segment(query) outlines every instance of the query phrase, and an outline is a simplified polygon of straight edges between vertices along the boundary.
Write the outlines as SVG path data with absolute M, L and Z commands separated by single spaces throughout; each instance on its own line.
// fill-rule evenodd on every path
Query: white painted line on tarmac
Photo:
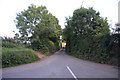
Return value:
M 67 66 L 67 68 L 72 75 L 75 79 L 75 80 L 79 80 L 77 78 L 70 68 Z

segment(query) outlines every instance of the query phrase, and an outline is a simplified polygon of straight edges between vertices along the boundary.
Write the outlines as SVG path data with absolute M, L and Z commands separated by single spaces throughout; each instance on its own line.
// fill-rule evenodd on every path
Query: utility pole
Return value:
M 114 25 L 116 25 L 116 28 L 119 35 L 120 31 L 120 0 L 118 3 L 118 23 Z
M 118 3 L 118 23 L 120 23 L 120 0 Z
M 83 0 L 81 5 L 81 9 L 82 8 L 84 1 L 85 0 Z

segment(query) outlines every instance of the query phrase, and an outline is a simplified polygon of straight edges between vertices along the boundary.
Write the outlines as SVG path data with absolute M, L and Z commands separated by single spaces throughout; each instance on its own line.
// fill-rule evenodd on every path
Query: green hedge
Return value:
M 54 42 L 46 38 L 45 39 L 37 40 L 32 43 L 32 45 L 31 45 L 33 49 L 41 52 L 44 54 L 44 53 L 48 53 L 52 54 L 60 48 L 58 46 L 60 45 L 58 43 L 54 43 Z
M 9 48 L 13 48 L 18 46 L 14 43 L 9 42 L 7 41 L 3 41 L 2 43 L 2 47 Z
M 95 11 L 93 8 L 87 8 L 89 9 L 83 8 L 79 8 L 81 9 L 78 9 L 73 12 L 73 16 L 67 19 L 66 18 L 67 25 L 66 25 L 64 30 L 63 31 L 63 35 L 66 41 L 66 51 L 67 53 L 79 58 L 89 60 L 95 61 L 95 62 L 108 64 L 119 65 L 120 67 L 120 63 L 118 63 L 118 59 L 120 58 L 120 34 L 110 34 L 110 31 L 109 26 L 107 21 L 108 20 L 101 17 L 100 18 L 100 13 Z
M 27 46 L 21 43 L 14 42 L 5 40 L 3 40 L 2 43 L 2 47 L 7 48 L 14 48 L 21 47 L 25 47 Z
M 34 61 L 40 60 L 33 50 L 24 48 L 2 48 L 2 67 L 6 67 L 15 66 L 17 65 L 30 63 Z

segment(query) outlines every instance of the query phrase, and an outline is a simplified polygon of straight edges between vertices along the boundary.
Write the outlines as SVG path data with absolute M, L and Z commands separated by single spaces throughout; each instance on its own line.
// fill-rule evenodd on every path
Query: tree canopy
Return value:
M 113 55 L 116 56 L 116 55 L 112 49 L 113 45 L 112 47 L 111 43 L 114 44 L 113 40 L 112 42 L 112 37 L 110 36 L 110 32 L 108 23 L 106 18 L 103 18 L 99 15 L 101 14 L 92 8 L 86 8 L 82 7 L 78 9 L 77 9 L 73 12 L 73 16 L 68 18 L 66 18 L 66 21 L 67 25 L 66 25 L 64 30 L 63 31 L 63 37 L 66 41 L 66 52 L 80 58 L 92 60 L 102 63 L 108 63 Z
M 61 28 L 61 26 L 57 23 L 59 22 L 57 18 L 50 13 L 48 11 L 45 6 L 41 6 L 37 7 L 34 5 L 30 5 L 32 6 L 29 6 L 27 10 L 22 11 L 19 13 L 18 13 L 15 21 L 17 29 L 19 29 L 20 35 L 21 33 L 21 38 L 24 40 L 31 40 L 39 38 L 37 39 L 39 39 L 47 37 L 49 38 L 53 37 L 57 37 L 58 38 L 60 34 Z
M 46 40 L 46 39 L 51 41 L 56 44 L 56 43 L 58 44 L 60 40 L 61 26 L 60 27 L 59 22 L 57 18 L 50 13 L 49 12 L 45 6 L 40 6 L 36 7 L 36 6 L 32 4 L 31 6 L 28 6 L 28 9 L 20 12 L 20 13 L 17 14 L 15 22 L 16 23 L 16 27 L 19 31 L 20 35 L 20 40 L 25 42 L 30 41 L 33 45 L 34 43 L 34 48 L 35 46 L 35 45 L 39 44 L 39 42 Z M 37 41 L 37 43 L 35 42 Z M 41 45 L 38 45 L 39 46 Z

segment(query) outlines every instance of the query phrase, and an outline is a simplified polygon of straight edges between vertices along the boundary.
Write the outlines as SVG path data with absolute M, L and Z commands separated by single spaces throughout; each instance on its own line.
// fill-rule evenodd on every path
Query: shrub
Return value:
M 2 41 L 2 47 L 9 48 L 13 48 L 18 46 L 14 43 L 13 43 L 6 41 Z
M 49 51 L 52 55 L 56 50 L 55 43 L 48 39 L 47 38 L 44 42 L 44 43 L 48 48 Z
M 51 53 L 52 54 L 57 50 L 56 46 L 54 42 L 46 38 L 45 39 L 39 40 L 34 41 L 32 44 L 32 48 L 35 50 L 42 52 L 43 54 L 47 52 Z
M 34 40 L 36 41 L 32 42 L 32 45 L 31 45 L 34 50 L 42 52 L 44 54 L 46 52 L 48 52 L 48 48 L 43 42 L 43 40 Z
M 18 65 L 22 64 L 26 64 L 34 61 L 40 60 L 33 50 L 24 48 L 2 48 L 2 67 L 6 67 Z
M 21 43 L 16 42 L 15 39 L 9 38 L 5 38 L 7 37 L 3 38 L 2 39 L 2 47 L 6 48 L 10 48 L 21 47 L 25 47 L 25 45 Z

